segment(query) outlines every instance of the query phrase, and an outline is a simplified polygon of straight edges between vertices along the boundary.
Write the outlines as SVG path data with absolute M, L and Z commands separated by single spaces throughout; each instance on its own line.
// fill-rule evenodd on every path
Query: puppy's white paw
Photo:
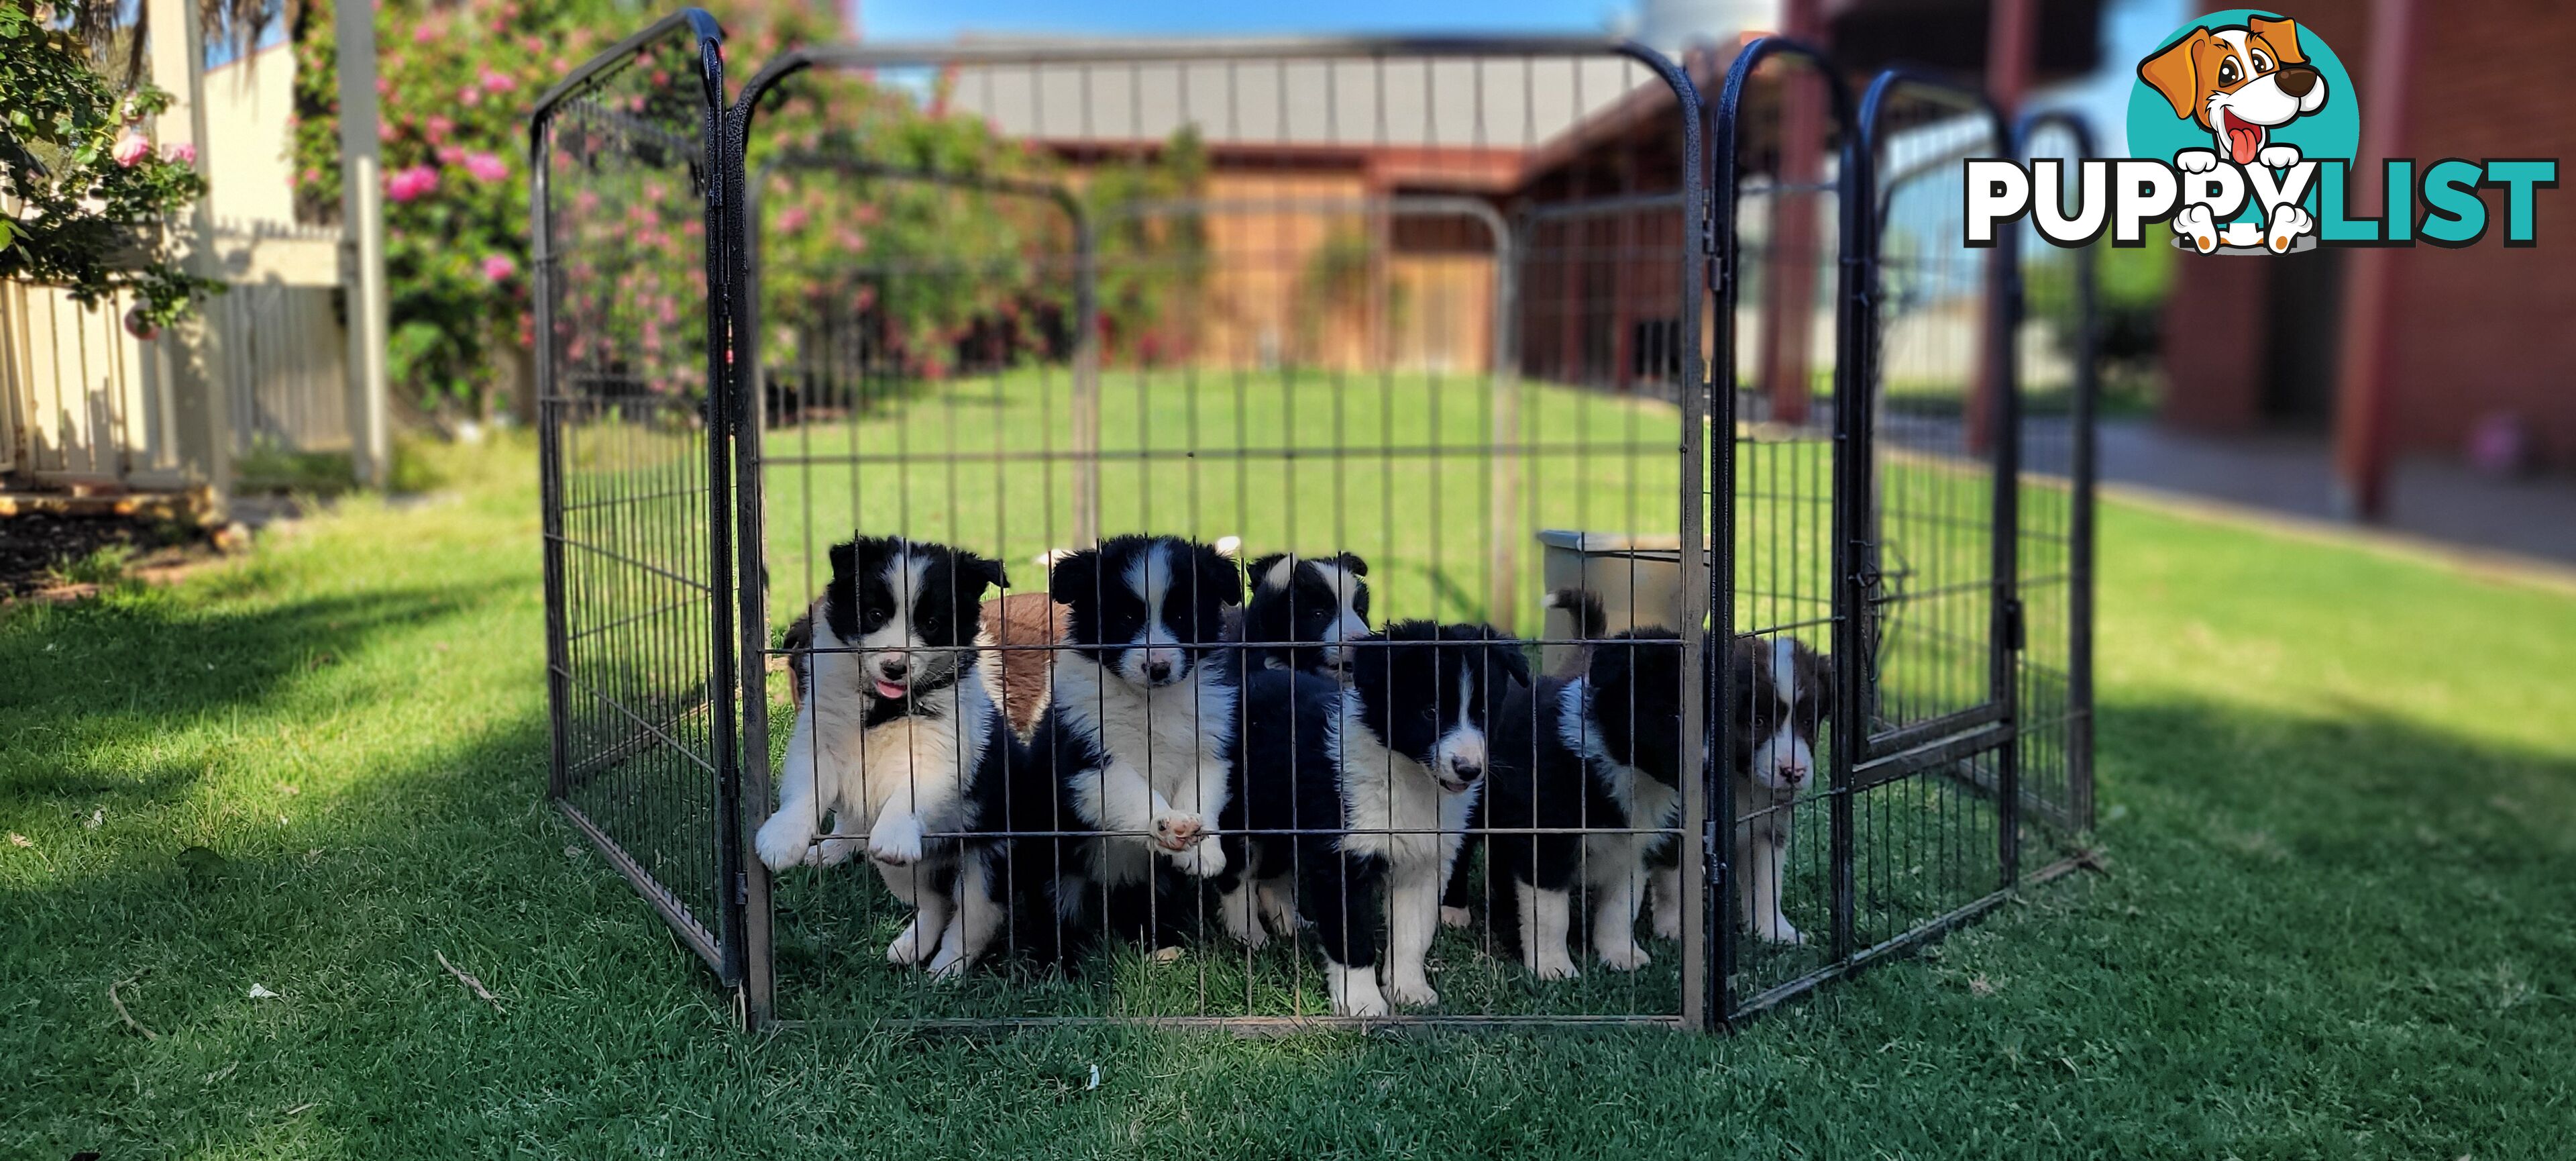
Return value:
M 1677 901 L 1668 906 L 1659 901 L 1652 911 L 1651 928 L 1654 937 L 1664 940 L 1677 941 L 1682 937 L 1682 913 L 1680 905 Z
M 2276 253 L 2286 253 L 2301 235 L 2310 232 L 2314 225 L 2313 217 L 2296 205 L 2282 206 L 2275 212 L 2265 236 L 2265 244 Z
M 887 866 L 908 866 L 922 859 L 925 832 L 917 816 L 907 813 L 890 811 L 873 828 L 868 841 L 868 851 L 872 860 Z
M 2219 163 L 2218 155 L 2212 150 L 2183 150 L 2174 155 L 2174 166 L 2185 173 L 2201 173 L 2213 171 Z
M 1268 942 L 1269 934 L 1261 922 L 1254 889 L 1248 884 L 1219 897 L 1218 908 L 1221 924 L 1230 936 L 1248 948 L 1257 950 Z
M 1347 968 L 1328 962 L 1326 966 L 1327 980 L 1334 1015 L 1348 1017 L 1384 1017 L 1390 1012 L 1388 1002 L 1380 990 L 1373 970 L 1366 968 Z
M 1468 908 L 1460 906 L 1444 906 L 1440 910 L 1440 922 L 1443 927 L 1459 929 L 1467 928 L 1471 922 L 1471 915 Z
M 1197 841 L 1204 826 L 1203 820 L 1197 815 L 1172 811 L 1154 819 L 1152 841 L 1167 852 L 1185 852 Z
M 1271 931 L 1281 936 L 1291 936 L 1298 930 L 1299 921 L 1290 890 L 1286 888 L 1265 884 L 1258 888 L 1257 897 L 1262 914 Z
M 806 862 L 814 856 L 813 846 L 817 831 L 810 811 L 799 808 L 786 808 L 775 814 L 760 827 L 755 836 L 755 850 L 764 864 L 774 871 L 782 871 Z
M 2213 252 L 2218 245 L 2219 237 L 2212 213 L 2206 205 L 2195 204 L 2183 208 L 2172 220 L 2172 228 L 2177 234 L 2190 239 L 2202 254 Z
M 1384 990 L 1385 997 L 1394 1004 L 1419 1007 L 1436 1005 L 1439 1001 L 1439 995 L 1425 977 L 1417 972 L 1408 975 L 1400 974 L 1388 982 Z
M 837 866 L 848 862 L 863 849 L 864 845 L 860 840 L 845 838 L 831 838 L 821 841 L 816 861 L 825 866 Z
M 1534 958 L 1525 957 L 1525 965 L 1539 980 L 1561 980 L 1578 978 L 1581 972 L 1561 947 L 1540 953 Z
M 1809 942 L 1808 937 L 1792 925 L 1784 917 L 1775 915 L 1768 922 L 1754 925 L 1754 934 L 1764 942 L 1787 945 L 1800 945 Z
M 1227 859 L 1217 838 L 1209 835 L 1193 846 L 1170 856 L 1175 867 L 1184 873 L 1198 877 L 1211 877 L 1221 874 L 1227 866 Z
M 2274 144 L 2266 146 L 2259 151 L 2257 157 L 2258 162 L 2265 167 L 2277 170 L 2286 170 L 2298 164 L 2301 160 L 2301 154 L 2294 145 L 2284 144 Z
M 1633 941 L 1624 945 L 1608 945 L 1599 949 L 1598 956 L 1603 965 L 1611 970 L 1623 972 L 1632 971 L 1645 967 L 1651 962 L 1651 956 Z
M 914 919 L 887 947 L 887 960 L 896 966 L 911 966 L 928 957 L 934 949 L 936 936 L 922 931 L 919 916 Z
M 934 979 L 949 980 L 961 977 L 970 965 L 970 959 L 959 952 L 953 941 L 943 940 L 938 952 L 925 967 L 927 971 Z

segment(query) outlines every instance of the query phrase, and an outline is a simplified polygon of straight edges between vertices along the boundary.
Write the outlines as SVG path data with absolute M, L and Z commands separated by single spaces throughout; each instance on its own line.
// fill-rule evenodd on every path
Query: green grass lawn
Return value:
M 364 497 L 180 586 L 0 612 L 0 833 L 0 1000 L 0 1156 L 845 1155 L 1418 1155 L 2561 1158 L 2576 1114 L 2576 598 L 2345 547 L 2107 506 L 2103 537 L 2099 840 L 2109 868 L 2043 888 L 1944 943 L 1717 1039 L 1662 1032 L 1322 1035 L 1266 1040 L 1114 1028 L 973 1038 L 887 1034 L 857 1024 L 744 1037 L 723 994 L 609 867 L 546 805 L 542 622 L 532 458 L 509 448 L 454 458 L 455 497 L 396 510 Z M 440 955 L 491 987 L 498 1010 L 447 974 Z

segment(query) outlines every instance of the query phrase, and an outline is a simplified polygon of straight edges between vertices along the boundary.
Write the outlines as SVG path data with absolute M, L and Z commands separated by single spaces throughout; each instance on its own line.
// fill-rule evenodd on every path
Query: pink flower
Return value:
M 414 43 L 424 45 L 436 42 L 440 30 L 427 22 L 415 26 L 412 36 Z
M 434 155 L 441 166 L 461 164 L 466 156 L 466 151 L 460 147 L 454 146 L 442 146 L 434 151 Z
M 193 165 L 197 157 L 197 151 L 193 143 L 180 142 L 167 145 L 163 151 L 164 160 L 183 165 Z
M 782 211 L 777 218 L 777 226 L 781 231 L 791 233 L 801 230 L 809 219 L 809 212 L 802 206 L 792 206 Z
M 121 136 L 113 147 L 112 157 L 120 167 L 132 168 L 151 154 L 150 142 L 139 133 L 128 133 Z
M 455 97 L 458 103 L 469 108 L 479 106 L 483 94 L 481 90 L 473 86 L 469 85 L 460 89 Z
M 480 72 L 479 83 L 484 92 L 499 93 L 513 90 L 518 86 L 515 79 L 488 66 L 484 66 Z
M 476 179 L 488 183 L 506 179 L 510 172 L 508 164 L 495 154 L 484 152 L 467 154 L 463 161 L 464 168 Z
M 482 260 L 481 268 L 486 278 L 494 282 L 506 281 L 517 273 L 515 261 L 507 255 L 493 254 Z
M 389 174 L 385 180 L 385 195 L 397 203 L 409 202 L 430 193 L 437 185 L 437 170 L 427 166 L 414 166 Z
M 425 125 L 426 136 L 434 143 L 440 142 L 454 130 L 455 126 L 453 120 L 443 115 L 433 115 L 427 118 Z

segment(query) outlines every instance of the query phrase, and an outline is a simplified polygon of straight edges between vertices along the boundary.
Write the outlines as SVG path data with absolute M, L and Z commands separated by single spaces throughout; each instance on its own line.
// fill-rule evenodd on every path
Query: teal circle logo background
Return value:
M 2297 19 L 2261 9 L 2239 8 L 2213 12 L 2194 19 L 2161 39 L 2153 50 L 2129 62 L 2133 80 L 2125 121 L 2130 156 L 2169 162 L 2181 149 L 2214 149 L 2213 135 L 2195 119 L 2175 116 L 2168 101 L 2136 75 L 2137 64 L 2203 27 L 2214 29 L 2245 25 L 2248 17 Z M 2273 132 L 2271 141 L 2296 146 L 2304 159 L 2350 160 L 2358 153 L 2359 101 L 2350 77 L 2339 56 L 2304 22 L 2298 27 L 2299 50 L 2324 79 L 2329 97 L 2317 112 L 2296 119 Z M 2313 212 L 2317 196 L 2314 184 L 2302 202 Z

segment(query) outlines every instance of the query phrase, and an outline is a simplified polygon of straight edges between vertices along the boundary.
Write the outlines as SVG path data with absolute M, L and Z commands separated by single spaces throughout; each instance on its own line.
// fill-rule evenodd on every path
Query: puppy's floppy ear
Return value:
M 1049 595 L 1054 602 L 1070 605 L 1086 602 L 1096 602 L 1101 584 L 1101 558 L 1097 549 L 1084 549 L 1059 556 L 1050 567 Z
M 1353 553 L 1344 552 L 1334 557 L 1334 561 L 1353 574 L 1365 578 L 1368 574 L 1368 568 L 1364 559 Z
M 2295 21 L 2287 18 L 2274 19 L 2256 15 L 2248 17 L 2247 24 L 2251 33 L 2265 41 L 2271 48 L 2277 64 L 2300 64 L 2306 61 L 2299 42 L 2299 28 Z
M 1207 545 L 1193 545 L 1199 591 L 1202 597 L 1212 594 L 1221 605 L 1237 605 L 1243 602 L 1243 581 L 1236 562 Z
M 1267 578 L 1275 568 L 1289 558 L 1287 553 L 1270 553 L 1256 559 L 1249 565 L 1256 587 L 1273 588 L 1282 587 L 1269 584 Z
M 986 588 L 1008 588 L 1009 582 L 1003 567 L 1000 563 L 963 550 L 957 550 L 953 558 L 955 572 L 960 581 L 961 598 L 969 602 L 979 602 Z
M 2142 81 L 2167 99 L 2177 118 L 2197 119 L 2203 94 L 2197 74 L 2197 60 L 2200 49 L 2212 40 L 2209 31 L 2202 26 L 2159 52 L 2140 62 L 2137 73 Z

